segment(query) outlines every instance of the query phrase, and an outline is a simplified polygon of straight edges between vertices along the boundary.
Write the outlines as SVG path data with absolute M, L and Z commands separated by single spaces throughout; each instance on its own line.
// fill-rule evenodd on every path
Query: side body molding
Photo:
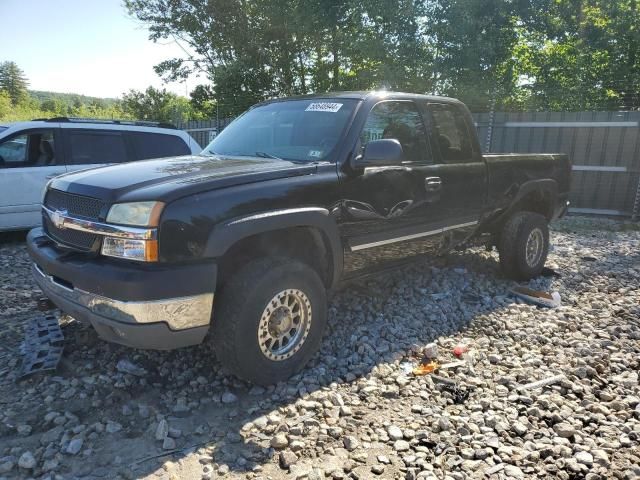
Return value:
M 297 208 L 268 211 L 234 218 L 215 226 L 207 242 L 205 256 L 212 258 L 220 257 L 235 243 L 245 238 L 262 233 L 296 227 L 310 227 L 318 229 L 324 236 L 330 251 L 333 272 L 331 286 L 335 286 L 342 272 L 343 266 L 343 248 L 337 224 L 335 220 L 327 209 L 318 207 L 303 207 Z

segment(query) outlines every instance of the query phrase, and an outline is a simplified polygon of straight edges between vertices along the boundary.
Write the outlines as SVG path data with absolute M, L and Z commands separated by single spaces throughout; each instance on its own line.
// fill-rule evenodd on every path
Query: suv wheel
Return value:
M 549 238 L 548 223 L 545 217 L 539 214 L 531 212 L 518 212 L 509 219 L 504 226 L 501 234 L 498 248 L 499 252 L 501 268 L 507 277 L 517 280 L 527 280 L 539 276 L 546 261 L 549 245 Z
M 211 336 L 217 356 L 221 363 L 239 377 L 259 385 L 270 385 L 286 379 L 301 369 L 319 348 L 326 323 L 327 312 L 325 287 L 315 270 L 303 263 L 292 259 L 279 257 L 255 260 L 245 266 L 226 282 L 216 301 Z

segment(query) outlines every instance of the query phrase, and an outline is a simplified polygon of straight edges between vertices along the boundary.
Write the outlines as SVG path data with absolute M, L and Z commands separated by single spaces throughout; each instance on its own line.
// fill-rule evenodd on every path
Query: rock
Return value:
M 165 439 L 168 435 L 169 431 L 169 427 L 168 423 L 165 419 L 161 419 L 158 424 L 155 431 L 155 439 L 159 441 L 161 441 Z
M 18 435 L 23 436 L 27 436 L 31 433 L 32 429 L 33 428 L 29 425 L 23 424 L 24 425 L 20 425 L 17 427 L 17 431 Z
M 83 444 L 83 439 L 81 438 L 75 438 L 70 441 L 66 450 L 67 454 L 75 455 L 81 451 Z
M 37 462 L 34 456 L 30 451 L 25 451 L 19 458 L 18 463 L 19 467 L 26 469 L 31 469 L 35 468 Z
M 165 437 L 163 441 L 162 448 L 165 450 L 172 450 L 176 448 L 176 443 L 174 439 L 170 437 Z
M 593 465 L 594 458 L 591 453 L 590 453 L 586 451 L 578 451 L 574 456 L 577 461 L 578 462 L 585 465 L 589 467 Z
M 422 351 L 422 354 L 426 357 L 430 359 L 437 359 L 438 357 L 438 347 L 436 343 L 430 343 L 426 345 L 425 345 Z
M 144 377 L 147 373 L 145 369 L 135 364 L 127 359 L 120 359 L 116 365 L 116 368 L 119 372 L 129 374 L 140 377 Z
M 398 427 L 394 425 L 391 425 L 387 430 L 387 434 L 388 434 L 390 439 L 393 441 L 399 440 L 403 438 L 403 434 L 402 430 Z
M 441 431 L 446 431 L 450 430 L 452 425 L 448 418 L 444 417 L 440 417 L 438 420 L 438 427 L 439 427 Z
M 304 441 L 298 440 L 294 440 L 290 442 L 289 447 L 293 452 L 296 452 L 301 450 L 304 449 L 305 445 Z
M 57 458 L 52 458 L 44 461 L 42 468 L 43 471 L 46 472 L 52 471 L 58 468 L 59 464 L 59 462 Z
M 275 448 L 276 449 L 282 449 L 288 446 L 289 442 L 287 436 L 283 433 L 279 433 L 273 437 L 272 438 L 270 442 L 271 447 Z
M 373 465 L 371 468 L 371 470 L 374 474 L 379 475 L 381 475 L 385 470 L 384 466 L 380 465 Z
M 290 451 L 282 451 L 279 456 L 279 464 L 282 469 L 287 470 L 299 460 L 296 454 Z
M 604 450 L 600 449 L 595 449 L 590 452 L 592 454 L 593 460 L 594 461 L 605 466 L 608 466 L 610 462 L 608 454 Z
M 359 445 L 359 442 L 357 438 L 353 436 L 346 436 L 344 437 L 343 438 L 343 442 L 344 448 L 348 451 L 352 451 L 356 449 Z
M 504 469 L 503 468 L 503 473 L 508 477 L 506 478 L 524 479 L 525 475 L 523 471 L 518 467 L 513 465 L 506 465 Z
M 106 426 L 105 428 L 107 433 L 114 433 L 119 432 L 123 428 L 121 424 L 117 422 L 109 421 L 108 421 Z
M 409 442 L 403 440 L 399 440 L 395 442 L 393 446 L 394 450 L 398 452 L 402 452 L 406 451 L 410 449 L 410 445 Z
M 232 392 L 226 391 L 222 394 L 221 399 L 222 403 L 227 404 L 229 404 L 234 403 L 238 401 L 238 397 L 234 394 Z
M 377 460 L 379 463 L 387 465 L 391 463 L 390 458 L 384 455 L 378 455 L 377 458 Z
M 4 458 L 0 458 L 0 474 L 10 473 L 9 472 L 14 469 L 15 463 L 15 458 L 13 457 L 2 457 Z
M 567 423 L 557 423 L 553 428 L 557 435 L 563 438 L 570 438 L 574 436 L 576 432 L 575 428 Z

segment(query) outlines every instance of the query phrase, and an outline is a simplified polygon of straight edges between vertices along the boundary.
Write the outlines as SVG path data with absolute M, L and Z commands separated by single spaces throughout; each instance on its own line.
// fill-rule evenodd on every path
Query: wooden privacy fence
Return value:
M 497 112 L 473 114 L 484 151 L 495 153 L 568 153 L 573 164 L 571 202 L 570 212 L 586 213 L 637 217 L 640 213 L 640 112 L 522 112 L 508 113 Z
M 571 203 L 570 212 L 610 215 L 631 216 L 636 219 L 640 214 L 640 112 L 516 112 L 510 113 L 496 112 L 492 113 L 477 113 L 473 115 L 482 147 L 485 152 L 500 153 L 568 153 L 573 163 Z M 181 126 L 204 148 L 233 118 L 225 118 L 190 122 Z

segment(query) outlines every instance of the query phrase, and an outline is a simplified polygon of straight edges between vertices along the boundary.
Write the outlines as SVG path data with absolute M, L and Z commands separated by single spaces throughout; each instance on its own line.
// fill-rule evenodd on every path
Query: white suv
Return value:
M 200 153 L 201 147 L 187 133 L 163 123 L 69 118 L 64 117 L 0 125 L 0 231 L 30 228 L 40 224 L 41 218 L 40 207 L 42 191 L 49 179 L 68 172 L 110 164 L 147 159 Z

